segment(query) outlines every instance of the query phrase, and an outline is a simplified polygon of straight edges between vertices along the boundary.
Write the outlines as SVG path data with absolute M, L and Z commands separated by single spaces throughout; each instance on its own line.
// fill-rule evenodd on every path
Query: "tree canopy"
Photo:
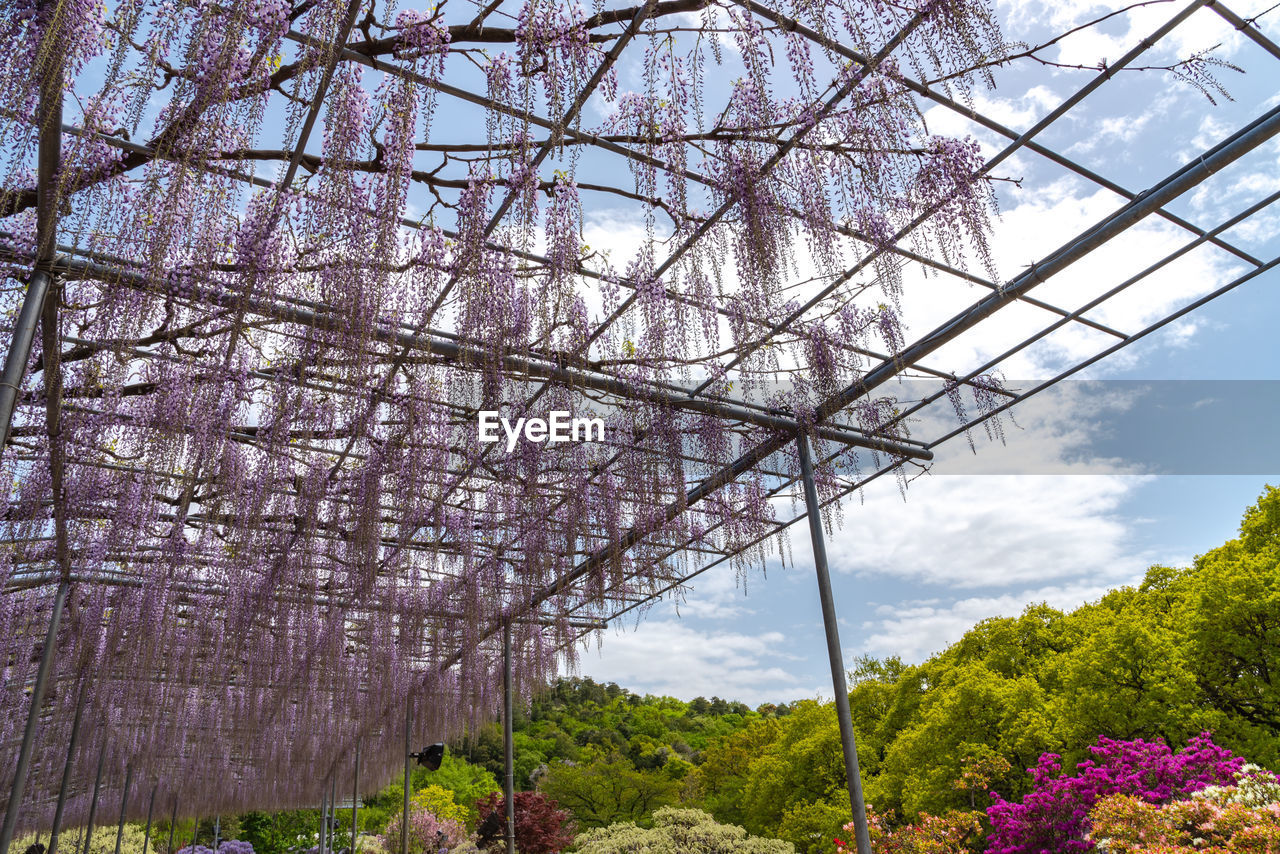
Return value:
M 1100 734 L 1119 739 L 1160 739 L 1176 747 L 1209 730 L 1217 743 L 1270 768 L 1280 764 L 1280 493 L 1270 486 L 1244 516 L 1239 537 L 1203 555 L 1187 568 L 1152 567 L 1140 584 L 1120 588 L 1069 613 L 1035 603 L 1017 617 L 984 619 L 948 648 L 915 666 L 895 658 L 859 660 L 853 667 L 850 693 L 867 800 L 880 812 L 909 817 L 988 805 L 987 794 L 964 783 L 968 769 L 981 762 L 991 769 L 990 788 L 1011 799 L 1026 794 L 1032 782 L 1026 773 L 1046 751 L 1061 754 L 1068 769 L 1084 758 Z M 752 721 L 714 746 L 686 781 L 686 792 L 723 821 L 739 822 L 752 833 L 787 838 L 803 851 L 812 832 L 796 825 L 796 816 L 847 808 L 833 706 L 800 702 L 786 718 Z

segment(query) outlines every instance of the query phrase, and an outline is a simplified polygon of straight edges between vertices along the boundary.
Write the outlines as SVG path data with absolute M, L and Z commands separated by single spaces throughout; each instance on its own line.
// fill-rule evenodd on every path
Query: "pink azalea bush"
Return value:
M 1088 836 L 1090 812 L 1100 800 L 1115 795 L 1126 795 L 1148 804 L 1164 804 L 1212 785 L 1231 785 L 1245 760 L 1214 744 L 1208 733 L 1202 733 L 1176 753 L 1161 741 L 1119 741 L 1103 737 L 1090 750 L 1094 758 L 1080 762 L 1072 775 L 1064 775 L 1058 754 L 1042 754 L 1036 767 L 1029 769 L 1034 781 L 1033 790 L 1019 802 L 1006 801 L 997 797 L 987 812 L 992 828 L 988 839 L 987 854 L 1053 854 L 1094 851 L 1096 845 Z
M 1112 795 L 1101 800 L 1090 813 L 1091 835 L 1099 850 L 1112 854 L 1280 854 L 1280 804 L 1274 803 L 1258 807 L 1237 803 L 1219 804 L 1207 799 L 1192 799 L 1163 804 L 1152 804 L 1131 795 Z
M 408 840 L 408 847 L 410 854 L 436 854 L 441 851 L 452 851 L 468 839 L 466 830 L 462 823 L 454 819 L 439 818 L 428 809 L 417 809 L 410 812 Z M 389 851 L 399 851 L 402 816 L 402 812 L 391 819 L 382 838 L 383 846 Z
M 968 844 L 979 838 L 981 832 L 980 812 L 950 810 L 940 817 L 924 813 L 915 823 L 891 829 L 880 815 L 868 809 L 868 829 L 876 854 L 958 854 L 969 850 Z M 856 854 L 854 823 L 850 822 L 843 827 L 844 838 L 835 838 L 837 854 Z
M 1099 739 L 1090 749 L 1093 758 L 1080 762 L 1071 774 L 1063 774 L 1061 756 L 1045 753 L 1031 770 L 1033 790 L 1019 802 L 1007 801 L 992 793 L 993 803 L 984 816 L 991 826 L 985 841 L 985 854 L 1059 854 L 1063 852 L 1096 852 L 1100 854 L 1280 854 L 1280 778 L 1213 743 L 1208 733 L 1201 733 L 1176 753 L 1161 741 Z M 983 812 L 951 810 L 940 816 L 923 814 L 913 823 L 895 827 L 868 807 L 869 830 L 876 854 L 972 854 L 983 849 Z M 835 841 L 836 854 L 854 854 L 852 822 Z M 962 791 L 973 789 L 973 779 L 991 779 L 985 768 L 975 768 L 955 784 Z

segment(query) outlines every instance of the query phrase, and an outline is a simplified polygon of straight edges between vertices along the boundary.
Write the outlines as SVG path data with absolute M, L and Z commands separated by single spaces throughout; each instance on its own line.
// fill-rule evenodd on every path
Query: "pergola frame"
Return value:
M 798 324 L 887 255 L 988 290 L 986 296 L 895 353 L 851 344 L 856 353 L 876 363 L 853 383 L 822 399 L 810 413 L 798 414 L 723 391 L 714 375 L 692 385 L 629 379 L 580 357 L 548 349 L 499 354 L 450 330 L 381 320 L 368 339 L 383 346 L 384 384 L 371 395 L 314 377 L 304 380 L 331 393 L 387 400 L 401 368 L 415 359 L 468 371 L 492 363 L 527 392 L 514 411 L 529 412 L 552 389 L 566 388 L 606 406 L 653 406 L 718 419 L 741 441 L 741 451 L 626 530 L 580 542 L 554 577 L 510 602 L 500 617 L 479 626 L 470 647 L 424 649 L 420 684 L 408 686 L 408 704 L 394 697 L 335 742 L 330 763 L 316 774 L 330 811 L 349 755 L 356 755 L 353 785 L 359 792 L 360 746 L 403 738 L 410 753 L 414 709 L 440 676 L 500 637 L 507 764 L 507 844 L 513 850 L 511 735 L 513 627 L 559 625 L 572 641 L 682 588 L 698 575 L 750 551 L 803 519 L 809 519 L 859 853 L 870 851 L 819 511 L 876 479 L 932 457 L 933 449 L 1274 268 L 1280 258 L 1259 259 L 1229 241 L 1226 231 L 1280 201 L 1276 192 L 1206 229 L 1168 210 L 1170 203 L 1280 133 L 1280 108 L 1272 109 L 1164 179 L 1137 193 L 1085 168 L 1035 138 L 1194 14 L 1217 14 L 1279 61 L 1280 47 L 1220 2 L 1195 0 L 1024 133 L 1018 133 L 919 80 L 900 78 L 905 89 L 966 117 L 1009 141 L 981 167 L 980 178 L 1023 148 L 1123 197 L 1128 202 L 1003 285 L 901 243 L 934 212 L 926 211 L 883 243 L 842 222 L 834 230 L 869 247 L 862 257 L 785 316 L 767 323 L 748 317 L 754 339 L 718 367 L 724 375 L 761 349 L 794 335 Z M 57 241 L 57 175 L 63 137 L 97 141 L 144 163 L 181 154 L 62 122 L 62 69 L 55 64 L 41 92 L 36 257 L 7 240 L 0 250 L 13 265 L 31 264 L 32 272 L 0 382 L 0 413 L 8 457 L 23 460 L 21 440 L 37 428 L 32 417 L 10 430 L 14 411 L 37 402 L 23 391 L 38 323 L 45 354 L 98 346 L 91 338 L 57 334 L 59 303 L 46 297 L 60 281 L 93 280 L 154 295 L 173 286 L 132 260 Z M 353 63 L 547 130 L 530 161 L 535 172 L 564 145 L 588 146 L 714 189 L 718 179 L 661 161 L 638 144 L 613 141 L 577 128 L 583 107 L 648 21 L 703 8 L 703 2 L 659 0 L 595 15 L 602 24 L 624 25 L 557 120 L 501 104 L 391 60 L 371 36 L 352 43 L 362 4 L 351 0 L 332 43 L 291 29 L 285 37 L 325 57 L 318 87 L 291 149 L 276 153 L 284 175 L 277 181 L 203 162 L 196 167 L 271 192 L 273 223 L 300 168 L 320 166 L 306 148 L 338 68 Z M 22 743 L 0 745 L 17 759 L 9 803 L 21 805 L 38 735 L 67 725 L 42 701 L 50 687 L 75 685 L 74 717 L 58 790 L 39 788 L 24 803 L 55 804 L 54 836 L 75 787 L 87 793 L 88 778 L 73 771 L 96 761 L 77 752 L 85 693 L 95 675 L 54 664 L 62 613 L 73 590 L 144 585 L 127 568 L 139 555 L 120 555 L 116 571 L 82 571 L 70 550 L 63 483 L 66 466 L 131 467 L 69 456 L 58 439 L 61 413 L 94 411 L 63 396 L 61 358 L 53 358 L 41 370 L 49 447 L 51 527 L 36 538 L 53 542 L 53 558 L 9 575 L 5 595 L 53 590 Z M 1097 297 L 1072 308 L 1051 305 L 1029 292 L 1153 214 L 1189 233 L 1188 243 Z M 1247 265 L 1244 273 L 1140 330 L 1125 333 L 1085 315 L 1202 245 L 1215 247 Z M 665 526 L 749 472 L 764 478 L 770 498 L 803 492 L 802 511 L 750 538 L 716 544 L 707 538 L 730 520 L 672 542 L 651 540 Z M 233 342 L 245 325 L 343 329 L 343 309 L 318 301 L 282 300 L 197 279 L 181 295 L 187 304 L 233 316 Z M 1029 390 L 993 388 L 985 379 L 1008 359 L 1071 323 L 1112 338 L 1108 346 Z M 1052 315 L 1051 322 L 973 370 L 958 376 L 928 363 L 930 356 L 1015 301 Z M 850 406 L 903 374 L 941 379 L 946 386 L 873 427 L 846 422 Z M 913 19 L 872 57 L 831 39 L 767 4 L 731 0 L 745 11 L 871 71 L 892 55 L 919 21 Z M 965 386 L 1002 399 L 947 431 L 923 441 L 905 434 L 906 420 Z M 192 767 L 186 735 L 169 757 L 151 757 L 171 768 L 126 766 L 119 821 L 146 802 L 148 829 L 160 780 L 175 769 Z M 496 474 L 487 467 L 493 446 L 464 456 L 467 465 L 434 473 L 443 486 L 434 511 L 463 510 Z M 574 591 L 636 546 L 648 546 L 667 574 L 586 598 Z M 348 643 L 360 645 L 360 606 L 342 602 L 338 591 L 301 590 L 273 592 L 280 600 L 345 611 L 339 631 Z M 168 522 L 193 528 L 217 523 L 193 509 L 205 480 L 200 472 L 146 471 L 185 488 Z M 592 333 L 588 347 L 635 307 L 645 285 L 576 263 L 576 274 L 588 281 L 615 281 L 630 292 Z M 488 247 L 536 266 L 553 261 L 525 247 L 505 246 L 496 236 L 518 193 L 508 189 L 481 234 Z M 735 206 L 727 200 L 684 236 L 654 270 L 655 280 L 674 268 Z M 809 444 L 815 442 L 820 470 L 846 462 L 853 448 L 873 453 L 870 471 L 827 483 L 819 495 Z M 337 437 L 291 439 L 300 452 L 332 457 L 334 471 L 359 456 L 354 435 L 341 449 L 320 444 Z M 422 539 L 379 536 L 379 548 L 435 555 L 458 553 L 443 537 Z M 642 433 L 612 442 L 590 479 L 607 476 L 626 454 L 641 452 Z M 766 174 L 806 137 L 811 125 L 786 127 L 760 174 Z M 508 542 L 473 543 L 499 565 L 519 560 L 523 529 Z M 454 38 L 510 40 L 485 18 L 500 7 L 494 3 Z M 220 596 L 218 580 L 192 577 L 172 584 L 179 596 Z M 836 110 L 863 78 L 854 74 L 826 95 L 817 116 Z M 440 607 L 422 612 L 443 626 L 470 618 L 464 611 Z M 425 315 L 436 316 L 458 282 L 451 273 Z M 0 852 L 6 854 L 21 812 L 8 808 Z M 106 743 L 104 736 L 89 810 L 90 822 L 98 801 Z M 295 686 L 261 684 L 287 704 Z M 128 347 L 131 359 L 159 358 L 139 342 Z M 129 785 L 136 773 L 154 784 L 140 786 L 130 806 Z M 447 400 L 461 424 L 475 411 Z M 167 680 L 165 673 L 126 674 L 114 678 Z M 229 437 L 253 447 L 260 439 L 256 431 Z M 337 543 L 351 540 L 351 531 L 335 530 L 323 536 Z M 781 459 L 794 441 L 798 470 Z M 572 496 L 548 486 L 559 508 Z M 668 298 L 693 305 L 690 296 L 670 289 Z M 374 693 L 378 675 L 370 674 L 361 692 Z M 401 227 L 420 231 L 424 223 L 404 217 Z M 375 768 L 398 748 L 365 760 Z M 674 563 L 689 553 L 699 562 L 691 567 Z M 296 524 L 297 519 L 262 520 L 261 525 Z M 709 461 L 677 453 L 682 465 Z M 119 727 L 155 725 L 140 719 Z

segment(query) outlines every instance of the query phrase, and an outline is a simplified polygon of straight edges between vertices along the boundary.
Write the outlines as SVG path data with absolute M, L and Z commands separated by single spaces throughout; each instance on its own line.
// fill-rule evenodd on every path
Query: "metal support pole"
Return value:
M 36 270 L 31 275 L 7 355 L 0 383 L 0 426 L 4 444 L 0 446 L 0 453 L 7 444 L 14 410 L 34 338 L 36 324 L 42 314 L 43 306 L 52 278 L 46 271 Z
M 511 625 L 509 621 L 503 625 L 503 678 L 504 682 L 503 703 L 504 765 L 505 827 L 506 850 L 507 854 L 515 854 L 514 783 L 514 750 L 512 713 L 513 705 L 512 652 Z
M 328 796 L 327 787 L 322 790 L 322 799 L 320 807 L 319 824 L 319 836 L 317 846 L 318 854 L 326 854 L 327 828 L 327 810 L 328 806 L 327 801 Z
M 115 848 L 115 854 L 120 854 L 122 840 L 123 828 L 126 816 L 128 800 L 132 781 L 132 764 L 126 764 L 126 776 L 122 795 Z
M 193 833 L 191 845 L 191 854 L 195 854 L 195 850 L 198 837 L 198 828 L 200 819 L 198 815 L 195 819 L 195 823 L 193 827 Z
M 178 806 L 178 799 L 175 795 L 172 809 L 166 854 L 175 854 L 174 849 L 174 839 L 176 827 L 176 818 Z
M 46 854 L 56 854 L 60 836 L 61 824 L 72 772 L 74 755 L 78 745 L 80 723 L 81 723 L 87 680 L 87 676 L 81 680 L 69 741 L 66 759 L 58 796 L 48 848 Z
M 818 584 L 841 738 L 850 804 L 855 828 L 856 849 L 859 854 L 872 854 L 864 803 L 843 658 L 838 631 L 837 618 L 829 575 L 820 506 L 814 482 L 807 435 L 800 433 L 797 437 L 797 446 Z
M 86 826 L 83 853 L 89 854 L 94 822 L 102 778 L 105 757 L 106 745 L 105 739 L 101 747 L 93 791 Z
M 220 816 L 215 816 L 214 833 L 212 851 L 217 852 L 220 842 Z
M 69 590 L 69 583 L 64 580 L 59 585 L 54 601 L 47 632 L 31 696 L 31 701 L 3 824 L 0 828 L 0 854 L 7 854 L 16 828 L 42 706 L 65 600 Z
M 37 322 L 42 315 L 52 279 L 48 271 L 38 268 L 53 260 L 56 242 L 57 196 L 57 175 L 60 165 L 63 116 L 63 99 L 62 34 L 51 31 L 46 37 L 51 39 L 51 61 L 42 83 L 38 113 L 40 128 L 37 186 L 37 267 L 31 275 L 6 356 L 3 373 L 0 377 L 0 456 L 7 446 L 13 414 L 32 347 Z M 3 836 L 0 840 L 0 854 L 6 854 L 11 837 Z M 11 800 L 7 815 L 16 813 L 17 801 Z
M 337 775 L 335 774 L 331 781 L 331 787 L 329 803 L 329 817 L 327 831 L 329 839 L 328 848 L 330 854 L 335 851 L 337 818 L 336 801 Z
M 410 755 L 412 749 L 410 744 L 411 728 L 412 700 L 411 695 L 406 697 L 404 741 L 404 772 L 403 789 L 402 822 L 400 845 L 400 854 L 408 854 L 408 834 L 411 778 Z
M 149 800 L 145 830 L 144 831 L 144 846 L 141 854 L 147 854 L 149 845 L 149 837 L 152 826 L 152 821 L 156 795 L 158 787 L 158 781 L 153 787 Z
M 351 845 L 350 854 L 357 854 L 358 816 L 360 759 L 360 743 L 358 738 L 355 747 L 355 753 L 353 781 L 352 827 L 351 832 Z

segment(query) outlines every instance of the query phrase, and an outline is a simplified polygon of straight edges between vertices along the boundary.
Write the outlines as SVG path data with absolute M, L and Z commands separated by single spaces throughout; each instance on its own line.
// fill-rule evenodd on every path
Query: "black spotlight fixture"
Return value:
M 443 742 L 438 742 L 425 747 L 422 751 L 415 753 L 410 753 L 409 756 L 417 761 L 418 764 L 425 767 L 430 771 L 438 770 L 442 762 L 445 752 L 445 746 Z

